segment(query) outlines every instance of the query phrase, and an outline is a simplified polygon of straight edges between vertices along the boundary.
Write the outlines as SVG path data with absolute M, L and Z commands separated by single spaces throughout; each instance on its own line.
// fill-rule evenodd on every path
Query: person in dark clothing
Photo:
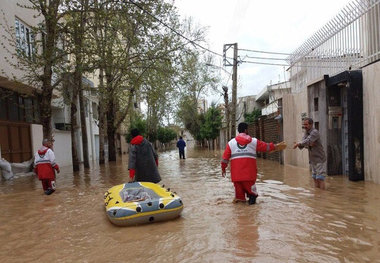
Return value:
M 130 150 L 128 167 L 129 171 L 129 176 L 132 181 L 157 183 L 161 181 L 160 175 L 158 171 L 158 156 L 156 152 L 155 152 L 151 143 L 140 135 L 138 129 L 133 129 L 131 132 L 132 137 Z
M 177 143 L 177 147 L 179 148 L 179 156 L 181 160 L 181 158 L 185 159 L 185 155 L 184 150 L 186 146 L 186 144 L 184 140 L 183 141 L 182 137 L 180 137 Z

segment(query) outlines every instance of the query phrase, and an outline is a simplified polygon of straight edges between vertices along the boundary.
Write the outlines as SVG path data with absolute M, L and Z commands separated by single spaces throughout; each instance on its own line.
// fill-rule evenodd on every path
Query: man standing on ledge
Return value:
M 325 177 L 326 173 L 325 166 L 326 158 L 324 150 L 321 141 L 319 131 L 313 127 L 313 118 L 304 118 L 303 121 L 303 129 L 305 129 L 305 133 L 303 137 L 302 141 L 294 144 L 293 149 L 298 148 L 300 149 L 307 148 L 309 153 L 309 161 L 312 171 L 312 179 L 313 177 L 315 187 L 322 189 L 325 189 Z
M 267 143 L 251 137 L 248 134 L 248 124 L 243 122 L 238 125 L 238 130 L 239 134 L 228 142 L 221 161 L 222 175 L 224 177 L 226 173 L 226 169 L 228 165 L 229 160 L 231 160 L 231 179 L 234 184 L 235 190 L 235 197 L 234 202 L 246 202 L 246 193 L 249 199 L 248 201 L 249 205 L 255 204 L 258 195 L 255 184 L 257 176 L 256 152 L 264 152 L 275 151 L 277 146 L 272 143 Z

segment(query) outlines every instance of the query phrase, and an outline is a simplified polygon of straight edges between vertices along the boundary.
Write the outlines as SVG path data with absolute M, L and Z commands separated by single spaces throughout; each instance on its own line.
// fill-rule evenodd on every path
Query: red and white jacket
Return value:
M 267 152 L 275 149 L 274 143 L 267 143 L 251 137 L 245 133 L 241 133 L 233 139 L 229 141 L 223 154 L 221 165 L 223 171 L 228 165 L 229 160 L 231 160 L 231 179 L 233 182 L 242 181 L 251 181 L 255 182 L 257 177 L 257 173 L 256 152 Z
M 35 168 L 34 169 L 40 180 L 45 179 L 49 179 L 54 180 L 55 178 L 55 173 L 54 169 L 58 171 L 59 170 L 59 166 L 55 163 L 55 156 L 53 151 L 49 148 L 45 146 L 42 146 L 37 152 L 35 155 L 34 164 Z

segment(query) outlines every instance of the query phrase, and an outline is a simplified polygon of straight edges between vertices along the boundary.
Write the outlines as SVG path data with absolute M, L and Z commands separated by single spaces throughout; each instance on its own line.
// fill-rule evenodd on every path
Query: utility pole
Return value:
M 236 135 L 236 118 L 237 98 L 237 67 L 238 63 L 237 59 L 238 55 L 238 45 L 239 44 L 236 43 L 232 44 L 225 44 L 223 49 L 224 65 L 225 66 L 233 66 L 232 85 L 232 99 L 231 120 L 231 137 L 235 137 Z M 226 55 L 227 50 L 232 47 L 233 47 L 234 50 L 233 55 L 233 62 L 229 61 Z

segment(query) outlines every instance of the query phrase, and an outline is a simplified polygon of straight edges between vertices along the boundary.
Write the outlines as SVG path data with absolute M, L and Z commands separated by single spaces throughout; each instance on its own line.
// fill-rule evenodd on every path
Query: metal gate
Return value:
M 349 179 L 353 181 L 364 180 L 364 174 L 363 125 L 363 99 L 362 76 L 362 72 L 358 70 L 353 71 L 346 71 L 332 77 L 325 75 L 325 79 L 326 85 L 329 91 L 340 89 L 341 90 L 340 95 L 342 99 L 339 106 L 343 109 L 343 117 L 340 112 L 341 120 L 341 131 L 342 169 L 343 174 L 348 175 Z M 332 113 L 330 117 L 333 119 L 339 115 Z

